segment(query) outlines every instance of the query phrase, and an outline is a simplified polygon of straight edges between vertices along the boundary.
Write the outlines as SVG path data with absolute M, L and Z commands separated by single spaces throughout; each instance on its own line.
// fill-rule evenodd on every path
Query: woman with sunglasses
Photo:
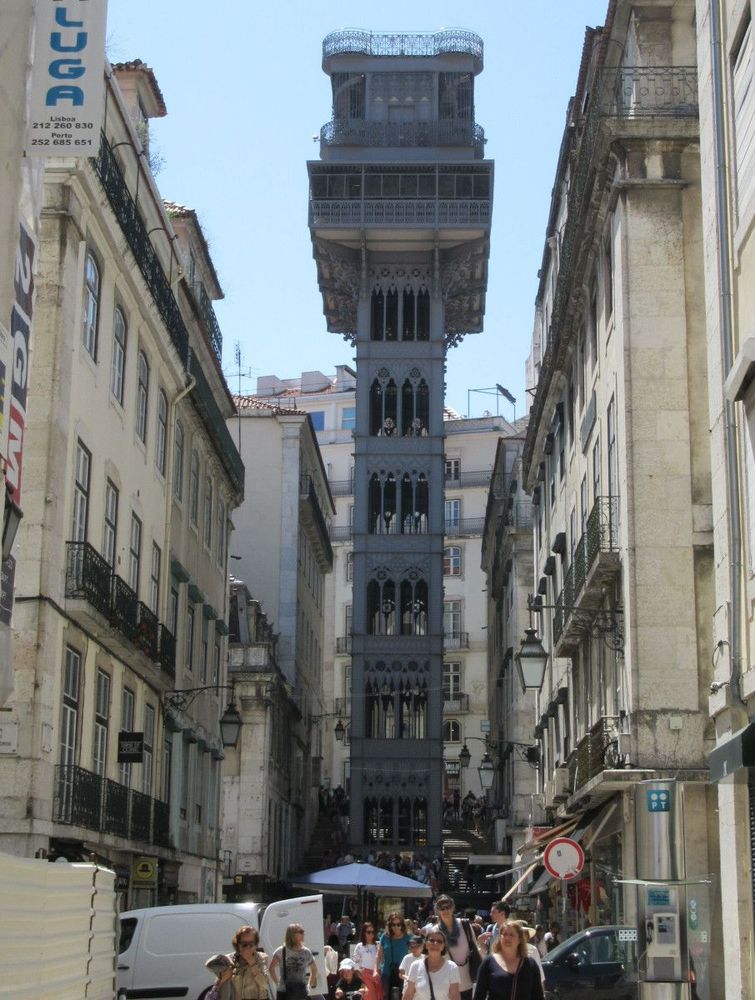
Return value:
M 490 954 L 482 962 L 477 979 L 473 1000 L 544 1000 L 543 984 L 538 964 L 528 954 L 529 930 L 518 921 L 507 921 L 502 927 L 498 936 L 492 941 Z
M 382 1000 L 382 987 L 377 962 L 378 946 L 376 942 L 376 933 L 374 925 L 370 922 L 363 922 L 361 929 L 360 940 L 353 949 L 352 959 L 366 990 L 366 1000 Z
M 404 918 L 400 913 L 394 911 L 389 914 L 386 923 L 386 929 L 380 937 L 377 952 L 377 967 L 380 971 L 383 991 L 385 1000 L 392 1000 L 391 990 L 395 988 L 401 989 L 402 984 L 399 974 L 399 967 L 403 958 L 409 953 L 409 942 L 410 936 L 407 930 Z
M 430 929 L 439 929 L 447 939 L 449 957 L 459 967 L 460 977 L 460 992 L 461 1000 L 471 1000 L 473 981 L 476 977 L 482 958 L 475 935 L 468 920 L 455 917 L 455 905 L 453 899 L 445 894 L 436 898 L 435 906 L 436 920 L 425 928 L 427 933 Z
M 207 996 L 207 1000 L 269 1000 L 267 958 L 263 952 L 258 951 L 259 935 L 256 929 L 246 924 L 238 929 L 231 941 L 235 951 L 228 955 L 215 955 L 206 964 L 207 968 L 217 976 L 216 981 Z
M 270 963 L 270 975 L 277 991 L 277 995 L 280 1000 L 306 1000 L 308 985 L 312 990 L 317 984 L 317 969 L 313 954 L 304 944 L 304 929 L 300 923 L 288 924 L 285 936 L 285 943 L 274 951 Z
M 442 931 L 436 928 L 428 933 L 425 940 L 427 954 L 412 963 L 406 981 L 402 1000 L 460 1000 L 460 968 L 448 957 L 446 937 Z

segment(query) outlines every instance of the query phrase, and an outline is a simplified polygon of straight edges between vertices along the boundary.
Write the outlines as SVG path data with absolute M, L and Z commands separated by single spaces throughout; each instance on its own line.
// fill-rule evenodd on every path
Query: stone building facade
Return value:
M 569 104 L 543 253 L 528 382 L 536 387 L 522 457 L 523 482 L 534 502 L 534 581 L 542 603 L 536 619 L 551 658 L 536 710 L 544 817 L 589 847 L 589 866 L 569 893 L 544 874 L 529 890 L 571 929 L 583 923 L 638 922 L 640 955 L 649 975 L 655 958 L 643 935 L 654 901 L 648 879 L 677 879 L 666 900 L 684 927 L 685 942 L 660 977 L 686 981 L 691 955 L 710 963 L 709 996 L 720 995 L 720 937 L 710 911 L 716 900 L 704 884 L 718 866 L 718 833 L 706 766 L 714 735 L 708 715 L 714 600 L 712 493 L 707 418 L 707 376 L 694 4 L 611 0 L 604 27 L 587 31 L 575 96 Z M 647 826 L 660 790 L 676 820 Z M 531 838 L 522 856 L 538 858 L 548 836 Z M 701 918 L 693 926 L 685 921 L 688 903 Z
M 184 211 L 184 232 L 175 231 L 145 160 L 149 119 L 166 113 L 153 72 L 139 61 L 110 68 L 103 136 L 98 158 L 50 160 L 46 167 L 37 274 L 35 366 L 30 379 L 24 471 L 27 504 L 19 536 L 14 619 L 14 692 L 8 712 L 18 731 L 18 748 L 0 758 L 3 803 L 0 847 L 10 853 L 79 859 L 93 853 L 116 867 L 124 906 L 173 901 L 214 901 L 218 890 L 220 715 L 227 701 L 214 686 L 224 684 L 228 519 L 243 493 L 243 466 L 224 425 L 234 407 L 220 369 L 220 343 L 208 320 L 212 310 L 185 278 L 189 257 L 196 257 L 196 280 L 215 298 L 220 290 L 196 217 Z M 143 738 L 138 762 L 119 760 L 119 737 L 132 732 Z M 173 696 L 175 689 L 210 688 L 189 698 Z
M 716 745 L 709 757 L 712 781 L 716 784 L 721 858 L 721 903 L 726 929 L 723 943 L 726 998 L 743 998 L 755 994 L 755 963 L 753 958 L 755 881 L 755 688 L 753 602 L 755 595 L 755 397 L 753 382 L 755 351 L 755 113 L 755 55 L 751 3 L 746 0 L 717 0 L 697 3 L 701 167 L 709 412 L 711 437 L 712 515 L 715 546 L 713 631 L 709 649 L 714 667 L 708 705 L 714 722 Z
M 328 329 L 347 338 L 356 347 L 357 373 L 355 451 L 351 730 L 351 840 L 358 852 L 372 845 L 432 851 L 440 848 L 442 779 L 443 545 L 443 379 L 447 348 L 482 326 L 492 200 L 492 163 L 484 159 L 483 133 L 474 121 L 474 79 L 482 68 L 482 42 L 476 35 L 464 31 L 395 35 L 348 31 L 331 34 L 323 42 L 323 67 L 332 83 L 333 119 L 321 129 L 320 161 L 310 162 L 310 229 Z
M 250 397 L 238 397 L 238 419 L 229 422 L 249 474 L 244 502 L 234 514 L 233 573 L 248 587 L 274 631 L 275 646 L 259 665 L 248 658 L 241 632 L 233 646 L 229 674 L 241 694 L 242 713 L 245 723 L 238 748 L 228 759 L 226 789 L 228 824 L 237 826 L 225 848 L 231 850 L 231 875 L 254 876 L 267 889 L 299 868 L 318 816 L 323 749 L 324 612 L 327 580 L 334 566 L 329 530 L 334 507 L 311 418 L 301 410 Z M 233 587 L 235 605 L 244 591 Z M 251 652 L 261 656 L 259 644 L 252 642 Z M 264 717 L 267 721 L 260 731 L 257 723 Z M 232 801 L 237 787 L 242 798 Z M 255 676 L 259 666 L 265 677 Z

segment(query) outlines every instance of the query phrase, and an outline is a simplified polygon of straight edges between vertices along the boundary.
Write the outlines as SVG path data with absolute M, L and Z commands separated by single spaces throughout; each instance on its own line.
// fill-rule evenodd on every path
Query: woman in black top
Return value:
M 478 974 L 473 1000 L 544 1000 L 543 988 L 539 970 L 535 961 L 528 957 L 527 934 L 519 924 L 507 921 L 502 927 L 499 935 L 491 945 L 491 953 L 482 963 Z

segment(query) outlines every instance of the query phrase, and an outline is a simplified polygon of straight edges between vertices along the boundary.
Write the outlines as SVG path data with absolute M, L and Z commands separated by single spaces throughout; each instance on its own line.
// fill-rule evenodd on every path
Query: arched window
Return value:
M 85 348 L 92 358 L 96 361 L 97 351 L 97 339 L 99 308 L 101 287 L 100 270 L 96 259 L 92 251 L 88 249 L 85 262 L 85 279 L 83 299 L 82 334 L 82 341 Z
M 409 676 L 402 679 L 399 685 L 398 698 L 399 715 L 398 726 L 398 734 L 400 738 L 411 739 L 422 739 L 426 736 L 427 708 L 427 682 L 424 676 L 420 677 L 418 664 L 412 661 L 408 664 L 409 670 Z
M 410 474 L 405 472 L 401 482 L 400 512 L 401 520 L 401 532 L 405 534 L 414 534 L 427 533 L 429 529 L 428 520 L 428 486 L 426 474 L 417 472 Z
M 457 743 L 461 742 L 461 727 L 459 721 L 455 719 L 446 719 L 443 723 L 443 743 Z
M 382 289 L 376 289 L 372 292 L 371 303 L 371 312 L 370 335 L 372 341 L 396 341 L 398 337 L 398 325 L 399 315 L 397 290 L 394 286 L 384 293 Z
M 420 437 L 426 437 L 428 433 L 429 407 L 429 392 L 427 384 L 424 378 L 407 378 L 403 384 L 401 394 L 401 431 L 403 436 Z
M 428 590 L 426 581 L 422 579 L 403 579 L 400 586 L 401 618 L 401 635 L 425 635 L 427 631 Z
M 136 432 L 141 442 L 146 442 L 148 410 L 149 377 L 150 371 L 146 356 L 143 351 L 139 351 L 137 363 L 137 387 L 136 410 Z
M 443 572 L 445 576 L 461 576 L 462 568 L 462 555 L 460 546 L 448 546 L 444 548 L 443 557 Z
M 120 308 L 116 308 L 114 313 L 113 330 L 113 348 L 111 366 L 111 394 L 122 406 L 124 397 L 125 367 L 127 332 L 126 320 Z
M 412 842 L 412 811 L 411 800 L 407 797 L 400 797 L 398 801 L 398 843 L 402 846 L 410 846 Z
M 397 619 L 396 606 L 396 587 L 394 581 L 389 579 L 371 579 L 368 584 L 367 602 L 368 634 L 379 635 L 397 635 L 396 623 Z
M 370 435 L 375 436 L 385 436 L 389 437 L 398 435 L 397 405 L 398 397 L 396 383 L 392 378 L 386 379 L 375 378 L 372 383 L 370 391 Z
M 416 339 L 419 341 L 425 341 L 429 340 L 430 321 L 430 297 L 427 289 L 422 289 L 417 293 L 416 300 Z
M 392 534 L 398 532 L 400 520 L 397 516 L 397 486 L 394 474 L 389 472 L 384 478 L 374 472 L 369 482 L 368 499 L 368 522 L 370 534 Z
M 380 843 L 392 843 L 394 838 L 393 835 L 393 800 L 386 796 L 380 798 L 379 809 L 379 821 L 378 838 Z
M 407 341 L 425 341 L 429 339 L 429 317 L 430 313 L 429 304 L 429 292 L 424 288 L 416 292 L 408 286 L 403 293 L 402 321 L 403 319 L 402 340 Z

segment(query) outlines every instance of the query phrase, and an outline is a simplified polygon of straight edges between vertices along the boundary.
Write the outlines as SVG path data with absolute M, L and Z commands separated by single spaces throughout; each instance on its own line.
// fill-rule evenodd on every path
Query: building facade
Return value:
M 755 681 L 752 602 L 755 595 L 754 570 L 755 396 L 753 389 L 755 346 L 755 275 L 753 226 L 755 222 L 755 61 L 751 3 L 746 0 L 717 0 L 697 4 L 701 166 L 709 408 L 711 433 L 712 517 L 715 544 L 713 633 L 710 640 L 714 667 L 709 702 L 717 743 L 710 756 L 711 778 L 716 784 L 721 863 L 721 903 L 727 930 L 723 943 L 726 998 L 742 998 L 755 994 L 755 963 L 753 957 L 753 925 L 755 834 Z
M 224 683 L 229 519 L 243 492 L 243 467 L 224 424 L 234 407 L 221 373 L 218 344 L 200 311 L 196 288 L 186 282 L 184 267 L 194 252 L 198 278 L 214 298 L 220 293 L 203 236 L 192 212 L 181 235 L 174 230 L 147 164 L 149 118 L 166 112 L 153 72 L 139 61 L 111 67 L 102 140 L 97 159 L 51 159 L 46 166 L 37 280 L 37 363 L 29 383 L 24 479 L 28 504 L 19 534 L 13 626 L 15 692 L 8 706 L 19 737 L 15 751 L 0 757 L 3 809 L 0 843 L 8 853 L 77 859 L 94 854 L 116 867 L 123 906 L 172 901 L 213 901 L 218 892 L 220 714 L 226 702 L 215 687 Z M 199 687 L 190 697 L 174 693 Z
M 229 823 L 237 828 L 223 848 L 232 851 L 230 875 L 253 876 L 272 884 L 298 869 L 318 817 L 318 791 L 322 779 L 323 733 L 324 612 L 327 579 L 334 567 L 329 529 L 334 507 L 312 420 L 305 412 L 251 397 L 238 397 L 238 419 L 229 422 L 249 474 L 244 502 L 234 514 L 233 558 L 235 575 L 243 579 L 274 631 L 275 646 L 259 665 L 265 677 L 254 676 L 258 664 L 247 655 L 260 655 L 258 644 L 238 633 L 228 673 L 241 693 L 242 715 L 250 721 L 243 727 L 239 750 L 229 759 L 226 804 Z M 260 731 L 256 721 L 263 717 L 269 721 Z M 233 587 L 237 605 L 243 591 Z M 237 787 L 241 798 L 231 801 Z
M 474 120 L 474 78 L 482 69 L 482 42 L 476 35 L 464 31 L 395 35 L 346 30 L 328 36 L 323 43 L 323 69 L 331 78 L 334 118 L 321 130 L 320 161 L 310 162 L 310 229 L 328 329 L 347 338 L 356 347 L 357 369 L 354 482 L 351 738 L 351 841 L 357 851 L 377 843 L 390 849 L 438 850 L 441 840 L 442 748 L 443 566 L 443 378 L 447 347 L 482 327 L 492 200 L 492 164 L 484 159 L 483 133 Z
M 587 32 L 575 95 L 570 102 L 553 193 L 540 278 L 528 382 L 536 387 L 522 458 L 523 481 L 534 503 L 534 588 L 540 597 L 539 629 L 551 657 L 537 707 L 535 735 L 539 742 L 543 816 L 587 846 L 589 865 L 571 887 L 543 874 L 527 889 L 571 930 L 582 923 L 637 923 L 641 978 L 681 984 L 704 966 L 705 996 L 721 996 L 718 932 L 709 883 L 718 866 L 717 827 L 706 763 L 714 734 L 708 715 L 714 603 L 712 493 L 707 417 L 707 377 L 694 3 L 610 2 L 604 27 Z M 661 957 L 648 930 L 659 913 L 653 878 L 664 884 L 662 899 L 680 933 L 679 944 Z M 531 838 L 521 854 L 537 861 L 553 832 Z

